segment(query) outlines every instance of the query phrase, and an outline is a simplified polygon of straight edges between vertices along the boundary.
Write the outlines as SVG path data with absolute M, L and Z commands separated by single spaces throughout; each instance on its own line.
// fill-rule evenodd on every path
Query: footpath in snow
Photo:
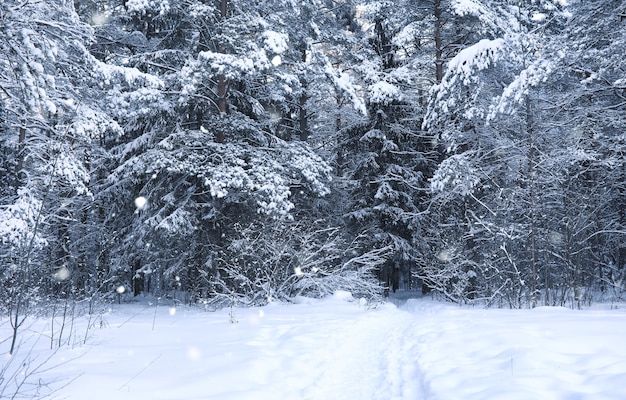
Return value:
M 61 365 L 32 376 L 39 381 L 57 381 L 56 398 L 104 400 L 143 399 L 191 400 L 288 399 L 334 400 L 449 399 L 626 399 L 626 308 L 575 311 L 563 308 L 540 308 L 532 310 L 489 310 L 459 307 L 426 299 L 399 300 L 371 307 L 358 301 L 350 301 L 346 293 L 324 300 L 304 300 L 298 304 L 206 312 L 195 309 L 148 305 L 118 305 L 104 315 L 102 327 L 92 330 L 87 344 L 59 350 L 51 361 Z M 49 334 L 49 321 L 40 320 L 29 325 L 30 332 Z M 46 356 L 46 343 L 45 339 L 34 345 L 33 355 Z M 10 333 L 7 320 L 0 320 L 0 338 L 6 338 Z M 73 328 L 77 338 L 81 336 L 79 321 Z

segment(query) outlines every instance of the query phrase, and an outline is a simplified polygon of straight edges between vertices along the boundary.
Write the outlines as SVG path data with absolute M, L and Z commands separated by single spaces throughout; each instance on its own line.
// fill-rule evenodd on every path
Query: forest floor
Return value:
M 18 353 L 11 358 L 5 353 L 11 328 L 6 318 L 0 320 L 0 398 L 11 398 L 17 382 L 25 382 L 19 391 L 27 399 L 54 389 L 51 398 L 104 400 L 247 399 L 263 400 L 292 399 L 332 400 L 405 399 L 482 399 L 626 399 L 626 304 L 601 305 L 583 311 L 549 306 L 526 310 L 485 309 L 461 307 L 424 298 L 414 299 L 398 296 L 385 303 L 372 306 L 351 298 L 348 293 L 338 293 L 333 297 L 321 300 L 302 299 L 296 304 L 275 304 L 258 308 L 226 309 L 210 312 L 194 308 L 142 303 L 109 306 L 98 318 L 88 321 L 83 317 L 67 322 L 62 336 L 58 317 L 53 332 L 50 318 L 26 320 Z M 59 339 L 70 344 L 51 352 L 50 347 L 57 347 Z M 94 326 L 87 331 L 87 322 Z

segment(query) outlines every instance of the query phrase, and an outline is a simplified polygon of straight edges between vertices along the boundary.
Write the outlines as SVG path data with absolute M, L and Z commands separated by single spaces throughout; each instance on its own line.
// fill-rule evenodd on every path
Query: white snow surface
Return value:
M 626 304 L 580 310 L 552 307 L 518 310 L 470 308 L 441 303 L 427 298 L 391 301 L 373 306 L 343 293 L 323 300 L 302 299 L 298 304 L 273 304 L 262 308 L 228 309 L 209 312 L 193 308 L 148 304 L 114 305 L 103 316 L 102 325 L 89 331 L 87 343 L 59 349 L 50 362 L 62 363 L 33 377 L 42 381 L 67 380 L 55 395 L 59 398 L 100 400 L 175 399 L 248 399 L 263 400 L 290 399 L 353 400 L 376 399 L 591 399 L 626 399 Z M 50 320 L 30 320 L 26 333 L 50 335 Z M 32 351 L 42 359 L 50 354 L 49 339 L 39 339 Z M 76 341 L 86 335 L 82 319 L 72 326 Z M 8 320 L 0 319 L 0 340 L 10 336 Z M 30 345 L 27 341 L 15 357 L 22 357 Z M 0 341 L 0 352 L 6 352 L 7 342 Z M 1 354 L 0 359 L 8 361 L 8 356 Z

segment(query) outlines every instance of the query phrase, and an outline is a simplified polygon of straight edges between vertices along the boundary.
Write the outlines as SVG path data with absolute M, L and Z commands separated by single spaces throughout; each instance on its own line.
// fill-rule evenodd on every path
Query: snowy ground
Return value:
M 56 382 L 55 398 L 104 400 L 173 399 L 269 399 L 363 400 L 370 399 L 594 399 L 626 399 L 626 308 L 604 307 L 580 311 L 558 308 L 539 308 L 531 310 L 489 310 L 458 307 L 426 299 L 398 300 L 372 308 L 358 301 L 348 302 L 343 294 L 328 299 L 304 301 L 298 304 L 206 312 L 194 309 L 142 304 L 115 306 L 103 316 L 103 325 L 89 331 L 87 343 L 78 345 L 85 337 L 84 321 L 78 321 L 71 327 L 73 347 L 64 347 L 55 353 L 39 373 L 29 376 L 30 382 Z M 7 370 L 0 382 L 7 395 L 15 378 L 6 379 L 15 368 L 33 368 L 50 353 L 50 340 L 44 337 L 37 342 L 23 343 L 17 356 L 11 361 L 6 354 L 0 358 Z M 28 332 L 50 334 L 50 321 L 39 320 L 28 324 Z M 5 318 L 0 321 L 0 353 L 6 351 L 9 326 Z M 36 360 L 25 364 L 21 362 L 25 357 Z

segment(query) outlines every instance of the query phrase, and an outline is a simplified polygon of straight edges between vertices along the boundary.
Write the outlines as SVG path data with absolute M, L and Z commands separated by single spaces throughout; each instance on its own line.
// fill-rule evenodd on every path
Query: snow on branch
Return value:
M 472 0 L 454 0 L 451 4 L 455 13 L 460 16 L 472 16 L 478 18 L 489 31 L 499 34 L 508 31 L 520 31 L 521 27 L 518 20 L 515 15 L 507 5 L 499 6 L 495 4 L 488 6 L 484 2 Z
M 198 59 L 208 63 L 210 68 L 218 74 L 224 74 L 227 78 L 232 79 L 239 78 L 244 75 L 269 69 L 272 65 L 264 49 L 255 49 L 242 56 L 240 55 L 226 54 L 210 51 L 204 51 L 199 53 Z
M 253 148 L 246 144 L 236 142 L 224 144 L 208 143 L 206 134 L 200 131 L 182 131 L 171 135 L 159 143 L 157 147 L 144 153 L 140 156 L 131 158 L 115 170 L 109 178 L 113 183 L 126 176 L 146 176 L 146 174 L 189 176 L 199 180 L 212 198 L 222 198 L 226 201 L 239 201 L 242 195 L 255 203 L 259 213 L 280 218 L 288 216 L 294 205 L 290 198 L 293 189 L 305 190 L 317 196 L 323 196 L 329 193 L 328 185 L 332 168 L 310 149 L 306 144 L 278 141 L 274 147 Z
M 538 59 L 520 72 L 514 80 L 505 88 L 500 96 L 496 98 L 487 116 L 487 120 L 492 120 L 496 118 L 498 114 L 511 114 L 515 110 L 514 106 L 522 103 L 531 88 L 547 80 L 554 68 L 553 62 L 543 59 Z
M 109 85 L 118 82 L 123 82 L 131 86 L 138 84 L 142 84 L 150 87 L 161 88 L 165 85 L 163 81 L 154 75 L 142 72 L 135 68 L 123 67 L 105 63 L 97 60 L 96 59 L 94 69 L 94 77 L 103 79 L 103 85 Z
M 264 40 L 264 44 L 266 49 L 276 54 L 281 54 L 289 49 L 289 37 L 285 34 L 269 30 L 264 32 L 263 32 L 262 36 Z
M 454 110 L 462 109 L 465 117 L 470 118 L 478 113 L 474 108 L 473 99 L 480 88 L 481 76 L 477 73 L 491 67 L 500 59 L 507 47 L 506 41 L 501 38 L 493 40 L 484 39 L 458 53 L 449 63 L 442 82 L 431 89 L 431 102 L 424 120 L 424 127 L 432 127 L 438 125 L 441 119 L 448 120 L 448 114 Z
M 0 207 L 0 243 L 10 245 L 16 248 L 25 245 L 33 240 L 33 236 L 37 220 L 40 211 L 42 207 L 42 202 L 27 188 L 21 188 L 18 192 L 18 196 L 14 203 Z M 37 246 L 43 246 L 47 243 L 41 236 L 35 236 L 33 243 Z
M 388 82 L 383 81 L 379 81 L 370 86 L 369 90 L 370 94 L 369 99 L 372 103 L 376 103 L 386 105 L 390 104 L 394 101 L 398 101 L 402 99 L 402 95 L 400 89 L 396 86 Z
M 156 11 L 159 15 L 163 15 L 169 12 L 171 7 L 168 0 L 127 0 L 125 3 L 126 8 L 130 14 L 138 14 L 143 16 L 148 13 Z
M 450 86 L 460 80 L 466 86 L 476 82 L 476 71 L 484 70 L 490 67 L 499 59 L 502 52 L 506 46 L 506 42 L 502 37 L 494 40 L 484 39 L 469 47 L 461 51 L 449 62 L 442 86 Z
M 332 81 L 334 85 L 338 90 L 346 95 L 351 101 L 354 108 L 364 115 L 367 115 L 367 109 L 362 94 L 362 89 L 359 85 L 355 84 L 354 80 L 350 74 L 346 72 L 340 72 L 327 61 L 325 67 L 325 73 Z
M 443 161 L 431 179 L 431 190 L 434 192 L 441 192 L 447 190 L 461 194 L 462 196 L 466 196 L 472 193 L 474 189 L 480 181 L 480 178 L 473 167 L 471 161 L 471 155 L 467 153 L 457 154 L 453 155 Z

